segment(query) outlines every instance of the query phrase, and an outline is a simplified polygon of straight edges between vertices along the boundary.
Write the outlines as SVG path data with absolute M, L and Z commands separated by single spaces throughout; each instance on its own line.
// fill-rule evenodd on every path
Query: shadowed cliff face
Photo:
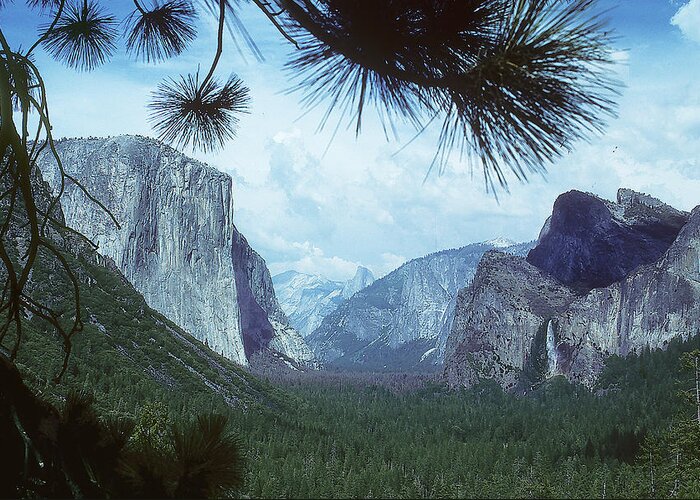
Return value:
M 144 296 L 148 304 L 227 358 L 246 366 L 251 354 L 263 348 L 269 347 L 302 364 L 313 363 L 313 354 L 298 333 L 291 328 L 275 297 L 270 276 L 264 261 L 248 244 L 233 224 L 233 193 L 231 177 L 188 157 L 157 141 L 137 136 L 121 136 L 107 139 L 80 139 L 60 141 L 57 145 L 65 169 L 81 181 L 90 192 L 105 204 L 121 224 L 121 230 L 72 183 L 68 183 L 61 200 L 68 225 L 82 232 L 99 244 L 101 252 L 112 259 L 127 278 Z M 60 188 L 58 168 L 50 154 L 44 152 L 37 163 L 54 192 Z
M 614 355 L 624 356 L 647 347 L 664 348 L 673 338 L 686 339 L 700 333 L 700 206 L 690 214 L 678 211 L 648 196 L 626 190 L 619 190 L 616 204 L 574 190 L 559 197 L 550 218 L 543 229 L 537 247 L 529 253 L 527 260 L 494 252 L 487 253 L 481 261 L 472 285 L 460 291 L 445 359 L 444 377 L 449 384 L 471 386 L 480 379 L 492 379 L 508 390 L 528 390 L 550 377 L 560 375 L 590 387 L 595 384 L 607 357 Z
M 607 286 L 623 278 L 639 266 L 655 262 L 669 248 L 688 219 L 688 213 L 678 211 L 651 198 L 628 190 L 620 190 L 617 203 L 607 202 L 587 193 L 572 191 L 560 195 L 555 202 L 552 215 L 543 229 L 536 247 L 529 252 L 527 259 L 529 263 L 543 270 L 565 284 L 583 290 Z
M 263 258 L 253 250 L 244 236 L 235 227 L 233 231 L 232 258 L 234 275 L 238 297 L 237 298 L 244 351 L 247 359 L 251 360 L 252 356 L 263 351 L 271 350 L 283 354 L 282 358 L 273 355 L 273 359 L 287 359 L 304 366 L 318 368 L 315 356 L 302 337 L 289 323 L 288 319 L 278 303 L 269 271 Z
M 232 247 L 232 257 L 238 300 L 241 328 L 246 358 L 250 359 L 253 354 L 269 346 L 270 342 L 275 334 L 267 313 L 256 300 L 250 284 L 254 268 L 252 260 L 253 252 L 245 239 L 239 232 L 235 230 L 234 237 L 234 243 Z

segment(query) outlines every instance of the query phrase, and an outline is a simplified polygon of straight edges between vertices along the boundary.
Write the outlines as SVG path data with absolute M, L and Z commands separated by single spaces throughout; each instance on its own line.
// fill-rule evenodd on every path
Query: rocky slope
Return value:
M 299 334 L 291 328 L 275 297 L 270 277 L 264 261 L 249 245 L 233 224 L 232 180 L 229 176 L 187 157 L 157 141 L 137 136 L 121 136 L 107 139 L 81 139 L 60 141 L 57 146 L 65 170 L 76 178 L 110 210 L 120 224 L 120 229 L 72 183 L 67 183 L 61 201 L 68 225 L 84 233 L 99 245 L 100 252 L 114 260 L 119 269 L 144 297 L 148 304 L 227 358 L 245 366 L 256 351 L 270 347 L 303 364 L 314 364 L 313 355 Z M 61 189 L 56 162 L 46 152 L 39 160 L 40 169 L 55 193 Z
M 655 262 L 672 243 L 687 220 L 688 214 L 679 211 L 651 197 L 620 188 L 616 204 L 579 191 L 570 191 L 559 196 L 555 202 L 552 215 L 546 222 L 540 234 L 537 246 L 527 255 L 528 262 L 552 275 L 564 284 L 584 289 L 607 286 L 623 278 L 631 271 L 641 265 Z
M 97 497 L 117 494 L 113 483 L 119 450 L 131 432 L 130 420 L 136 415 L 177 415 L 185 418 L 210 411 L 226 415 L 232 407 L 238 412 L 282 412 L 290 410 L 288 404 L 277 391 L 236 364 L 209 349 L 145 303 L 143 298 L 116 268 L 111 260 L 101 255 L 65 226 L 60 204 L 51 204 L 49 189 L 37 176 L 32 188 L 37 207 L 43 212 L 52 207 L 51 218 L 41 240 L 50 243 L 51 251 L 40 250 L 23 292 L 26 308 L 21 314 L 21 338 L 13 323 L 0 340 L 0 457 L 2 472 L 0 496 L 9 498 L 29 495 L 37 497 Z M 5 255 L 18 256 L 26 250 L 29 238 L 29 219 L 21 203 L 14 202 L 14 214 L 0 235 Z M 75 304 L 74 284 L 79 285 L 82 328 L 66 342 L 44 318 L 48 306 L 57 312 L 55 318 L 65 325 L 74 318 Z M 11 197 L 0 198 L 0 213 L 7 214 Z M 126 479 L 122 496 L 133 496 L 134 486 Z M 70 355 L 63 373 L 64 349 L 69 346 Z M 8 277 L 5 265 L 0 263 L 0 280 Z M 0 185 L 6 185 L 9 175 L 0 176 Z M 62 376 L 60 383 L 51 382 L 60 372 Z
M 471 386 L 480 378 L 494 378 L 506 389 L 514 389 L 521 379 L 522 373 L 530 368 L 547 370 L 543 349 L 546 345 L 546 333 L 542 328 L 548 319 L 561 312 L 577 297 L 575 292 L 530 264 L 522 258 L 495 251 L 486 252 L 479 265 L 476 275 L 471 285 L 459 292 L 451 334 L 447 342 L 444 372 L 450 383 Z
M 375 281 L 371 271 L 359 265 L 353 278 L 345 282 L 329 280 L 321 276 L 289 271 L 276 275 L 272 279 L 278 299 L 282 308 L 288 316 L 290 324 L 305 337 L 311 334 L 321 323 L 323 318 L 335 310 L 340 303 L 349 298 L 357 292 Z
M 235 363 L 214 352 L 164 316 L 149 307 L 143 297 L 117 268 L 112 259 L 99 254 L 82 239 L 64 227 L 65 218 L 60 203 L 53 206 L 52 218 L 57 222 L 48 224 L 45 236 L 65 261 L 78 283 L 80 294 L 80 312 L 84 328 L 71 337 L 72 348 L 67 369 L 59 385 L 50 382 L 61 370 L 64 357 L 63 343 L 52 327 L 37 314 L 25 314 L 22 326 L 23 333 L 16 362 L 25 381 L 36 388 L 42 396 L 63 404 L 68 393 L 89 388 L 95 392 L 97 406 L 114 411 L 128 401 L 136 407 L 155 401 L 162 401 L 174 407 L 186 405 L 191 408 L 230 406 L 242 409 L 281 404 L 271 387 L 261 382 Z M 59 311 L 71 312 L 75 298 L 72 280 L 52 253 L 41 251 L 24 292 L 34 301 Z M 6 250 L 13 256 L 26 249 L 28 233 L 25 213 L 21 209 L 2 237 Z M 38 208 L 44 212 L 51 204 L 50 187 L 37 176 L 33 190 Z M 14 327 L 0 345 L 0 358 L 14 345 Z M 4 266 L 0 266 L 0 275 L 6 273 Z M 0 204 L 7 203 L 7 197 Z
M 536 246 L 526 259 L 487 253 L 471 286 L 460 291 L 452 330 L 448 339 L 444 375 L 451 385 L 471 385 L 480 378 L 494 379 L 507 390 L 526 389 L 552 376 L 563 375 L 570 380 L 593 386 L 607 356 L 638 352 L 645 347 L 662 348 L 673 338 L 686 338 L 700 333 L 700 206 L 690 214 L 678 211 L 646 195 L 621 189 L 615 204 L 585 193 L 571 192 L 560 196 Z M 590 290 L 591 284 L 607 282 L 621 273 L 625 274 L 613 283 Z M 589 217 L 600 222 L 593 227 L 588 224 Z
M 320 361 L 332 366 L 360 370 L 430 370 L 441 363 L 446 337 L 453 314 L 452 309 L 457 291 L 469 283 L 483 253 L 504 242 L 486 242 L 470 245 L 462 248 L 442 251 L 409 262 L 357 293 L 325 318 L 321 324 L 307 339 Z M 511 244 L 505 250 L 523 255 L 532 247 L 528 244 L 516 245 Z

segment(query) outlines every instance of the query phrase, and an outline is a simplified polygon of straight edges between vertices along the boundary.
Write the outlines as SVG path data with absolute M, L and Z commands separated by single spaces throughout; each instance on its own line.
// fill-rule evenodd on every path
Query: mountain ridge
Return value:
M 478 275 L 483 277 L 460 291 L 453 328 L 449 337 L 443 377 L 452 386 L 471 386 L 481 379 L 493 379 L 508 391 L 525 390 L 557 374 L 590 387 L 595 383 L 607 357 L 638 352 L 645 347 L 662 348 L 673 338 L 684 340 L 700 333 L 700 230 L 700 206 L 687 215 L 645 194 L 620 189 L 617 203 L 601 201 L 596 195 L 575 192 L 577 203 L 592 206 L 594 214 L 608 209 L 602 220 L 628 222 L 627 210 L 634 210 L 634 225 L 643 225 L 642 229 L 627 231 L 608 225 L 618 241 L 617 253 L 576 256 L 575 248 L 589 249 L 610 241 L 605 232 L 585 232 L 574 226 L 577 246 L 565 238 L 547 240 L 548 230 L 566 232 L 569 228 L 551 229 L 550 221 L 573 208 L 555 201 L 552 215 L 543 228 L 544 235 L 526 259 L 518 258 L 499 266 L 490 265 L 495 256 L 487 254 L 479 265 Z M 590 288 L 589 274 L 599 273 L 602 268 L 602 273 L 593 277 L 607 282 L 614 274 L 626 270 L 624 277 L 605 286 Z M 531 257 L 544 249 L 554 253 L 549 260 L 535 260 L 534 266 Z M 648 245 L 639 249 L 640 255 L 630 255 L 642 233 Z M 568 280 L 570 269 L 578 269 L 584 280 Z M 548 301 L 555 301 L 557 307 L 541 308 Z M 663 251 L 656 260 L 648 261 L 661 247 Z M 570 192 L 561 195 L 566 203 L 572 200 Z M 590 214 L 586 205 L 575 215 Z M 679 229 L 679 218 L 686 221 Z M 672 234 L 676 236 L 664 248 Z
M 472 277 L 479 260 L 485 251 L 494 248 L 493 244 L 475 243 L 458 248 L 442 250 L 409 261 L 357 293 L 350 299 L 340 304 L 336 310 L 324 318 L 321 324 L 308 338 L 308 342 L 321 362 L 332 367 L 353 370 L 390 370 L 398 367 L 412 371 L 433 370 L 435 365 L 441 363 L 447 331 L 444 325 L 451 321 L 451 306 L 459 288 L 466 285 Z M 530 249 L 529 243 L 509 247 L 512 251 L 522 253 Z
M 71 351 L 66 371 L 60 384 L 51 382 L 60 370 L 64 356 L 64 345 L 51 326 L 34 313 L 23 318 L 23 334 L 15 363 L 25 380 L 46 397 L 62 404 L 71 389 L 77 390 L 89 386 L 96 393 L 96 405 L 108 410 L 135 411 L 133 407 L 124 408 L 122 402 L 126 399 L 140 405 L 157 400 L 167 401 L 168 406 L 175 407 L 191 404 L 186 413 L 202 406 L 242 409 L 284 405 L 273 389 L 260 381 L 236 364 L 213 351 L 160 313 L 150 308 L 143 297 L 120 271 L 112 259 L 102 255 L 65 225 L 65 218 L 60 201 L 53 206 L 52 217 L 56 224 L 48 224 L 45 234 L 65 261 L 79 285 L 81 316 L 84 328 L 70 339 Z M 25 290 L 34 300 L 59 310 L 70 311 L 74 306 L 75 295 L 72 280 L 59 263 L 44 253 L 35 263 Z M 3 238 L 11 253 L 24 246 L 29 236 L 21 215 L 13 220 Z M 35 169 L 32 181 L 37 207 L 45 211 L 53 201 L 48 183 L 43 181 L 39 172 Z M 2 345 L 3 350 L 13 339 L 15 332 L 10 330 Z
M 339 304 L 370 284 L 374 281 L 374 277 L 369 269 L 359 265 L 353 278 L 345 281 L 330 280 L 320 275 L 313 275 L 292 270 L 279 273 L 272 277 L 276 292 L 291 324 L 305 337 L 311 334 L 320 324 L 323 318 L 335 310 Z
M 282 354 L 304 365 L 315 366 L 313 354 L 299 334 L 291 328 L 277 302 L 265 262 L 248 244 L 233 223 L 233 189 L 231 177 L 201 162 L 187 157 L 159 141 L 140 136 L 118 136 L 109 138 L 67 139 L 55 143 L 64 168 L 105 204 L 121 223 L 123 229 L 117 229 L 99 208 L 87 200 L 82 192 L 71 183 L 66 184 L 62 197 L 62 206 L 69 225 L 82 232 L 99 244 L 100 251 L 114 260 L 117 266 L 145 297 L 148 303 L 224 356 L 246 366 L 254 351 L 265 348 L 287 349 Z M 36 162 L 54 192 L 61 188 L 57 165 L 47 151 Z M 271 343 L 275 336 L 285 336 L 284 342 Z
M 530 251 L 527 257 L 528 262 L 546 271 L 565 284 L 583 289 L 589 289 L 607 286 L 621 279 L 638 266 L 656 261 L 674 240 L 682 227 L 688 220 L 689 214 L 677 210 L 651 197 L 625 189 L 619 189 L 616 204 L 592 194 L 574 190 L 561 194 L 555 201 L 552 214 L 545 223 L 538 239 L 537 246 Z

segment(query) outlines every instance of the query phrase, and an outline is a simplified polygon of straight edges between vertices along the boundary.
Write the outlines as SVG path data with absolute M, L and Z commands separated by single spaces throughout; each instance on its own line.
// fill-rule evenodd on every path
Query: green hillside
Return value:
M 222 409 L 226 407 L 246 410 L 281 405 L 281 400 L 272 387 L 261 382 L 234 363 L 218 355 L 161 315 L 148 307 L 142 297 L 114 267 L 100 265 L 86 253 L 77 257 L 69 255 L 71 265 L 80 272 L 82 284 L 81 295 L 86 328 L 75 336 L 68 370 L 60 384 L 53 384 L 52 379 L 60 369 L 63 354 L 60 341 L 42 320 L 35 318 L 27 322 L 27 328 L 18 357 L 17 364 L 29 383 L 40 390 L 47 399 L 57 399 L 76 387 L 95 392 L 97 408 L 132 413 L 147 401 L 165 401 L 173 411 L 183 414 L 195 413 L 207 409 Z M 59 297 L 70 289 L 64 275 L 55 269 L 48 269 L 43 261 L 34 274 L 34 281 L 41 284 L 41 295 Z
M 54 384 L 53 379 L 60 370 L 63 360 L 62 341 L 47 322 L 31 314 L 24 322 L 24 330 L 16 362 L 29 384 L 38 389 L 45 399 L 56 403 L 73 389 L 85 389 L 95 393 L 97 409 L 131 413 L 148 401 L 164 401 L 176 413 L 186 415 L 212 409 L 236 408 L 244 411 L 279 406 L 283 402 L 272 387 L 261 382 L 239 366 L 217 354 L 147 305 L 143 298 L 109 260 L 103 257 L 89 246 L 86 241 L 59 225 L 63 217 L 58 206 L 53 213 L 56 222 L 47 226 L 47 237 L 67 261 L 79 284 L 84 330 L 72 337 L 73 349 L 67 370 L 60 384 Z M 70 320 L 74 308 L 72 283 L 58 260 L 42 247 L 26 290 L 33 299 L 63 313 L 63 321 Z M 17 261 L 28 240 L 24 210 L 16 210 L 3 241 L 11 257 Z M 46 185 L 37 179 L 35 189 L 39 207 L 48 207 L 51 199 Z M 12 329 L 0 345 L 8 351 L 12 349 L 16 338 Z M 8 208 L 3 199 L 2 211 Z

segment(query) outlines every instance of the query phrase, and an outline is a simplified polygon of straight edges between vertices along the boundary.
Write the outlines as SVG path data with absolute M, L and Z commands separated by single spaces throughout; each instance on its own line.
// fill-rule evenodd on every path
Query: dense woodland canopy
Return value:
M 230 485 L 230 494 L 257 497 L 485 497 L 574 498 L 697 497 L 700 471 L 694 361 L 700 346 L 699 336 L 685 343 L 673 341 L 665 351 L 648 351 L 625 358 L 610 357 L 598 384 L 590 390 L 555 377 L 525 396 L 504 393 L 500 387 L 486 382 L 469 390 L 450 391 L 435 377 L 400 374 L 362 374 L 314 373 L 253 377 L 218 355 L 216 363 L 196 359 L 197 350 L 205 347 L 192 339 L 180 348 L 174 326 L 163 330 L 164 318 L 148 313 L 142 298 L 116 275 L 98 265 L 74 261 L 93 281 L 84 306 L 94 320 L 76 339 L 71 364 L 60 385 L 51 381 L 61 362 L 60 349 L 47 325 L 36 318 L 28 322 L 27 343 L 16 360 L 26 383 L 58 412 L 60 435 L 75 436 L 71 415 L 99 430 L 104 425 L 131 437 L 112 457 L 133 464 L 151 455 L 150 448 L 171 450 L 175 429 L 192 429 L 202 412 L 223 415 L 228 419 L 227 437 L 237 438 L 242 459 L 235 464 L 244 482 Z M 66 459 L 93 467 L 94 446 L 72 447 L 85 441 L 64 438 Z M 21 483 L 24 495 L 49 494 L 37 470 L 24 477 Z M 170 479 L 164 488 L 156 481 L 160 497 L 175 492 L 173 476 L 181 469 L 164 468 L 162 460 L 148 462 Z M 127 496 L 155 496 L 153 487 L 131 481 Z M 90 496 L 122 491 L 119 484 L 97 483 Z M 2 470 L 14 471 L 24 461 L 6 453 Z M 95 400 L 82 412 L 63 410 L 86 398 Z M 209 383 L 193 373 L 186 366 L 193 366 Z M 96 464 L 109 470 L 113 460 Z M 17 448 L 20 458 L 25 455 L 21 440 Z M 8 416 L 0 410 L 0 423 Z
M 49 383 L 57 361 L 46 331 L 36 331 L 18 363 L 28 381 L 59 409 L 73 389 L 94 391 L 94 405 L 100 418 L 135 422 L 135 436 L 150 435 L 167 447 L 170 424 L 187 425 L 204 408 L 228 417 L 230 430 L 238 434 L 244 455 L 244 483 L 238 494 L 255 497 L 405 497 L 477 497 L 580 498 L 697 497 L 700 466 L 697 444 L 699 430 L 695 400 L 682 395 L 694 390 L 694 369 L 682 357 L 692 360 L 700 341 L 673 342 L 666 351 L 645 352 L 625 358 L 610 358 L 598 384 L 591 390 L 555 377 L 526 396 L 508 394 L 495 384 L 485 383 L 469 390 L 448 391 L 437 378 L 397 374 L 343 376 L 336 374 L 312 373 L 274 379 L 274 385 L 258 381 L 255 392 L 259 397 L 233 409 L 220 397 L 194 382 L 171 390 L 137 369 L 110 370 L 120 345 L 129 345 L 135 334 L 127 331 L 117 337 L 78 335 L 71 367 L 61 385 Z M 145 339 L 139 348 L 128 352 L 148 358 L 153 345 Z M 133 326 L 156 336 L 143 320 Z M 111 324 L 109 315 L 99 317 L 102 323 Z M 112 310 L 114 321 L 121 314 Z

